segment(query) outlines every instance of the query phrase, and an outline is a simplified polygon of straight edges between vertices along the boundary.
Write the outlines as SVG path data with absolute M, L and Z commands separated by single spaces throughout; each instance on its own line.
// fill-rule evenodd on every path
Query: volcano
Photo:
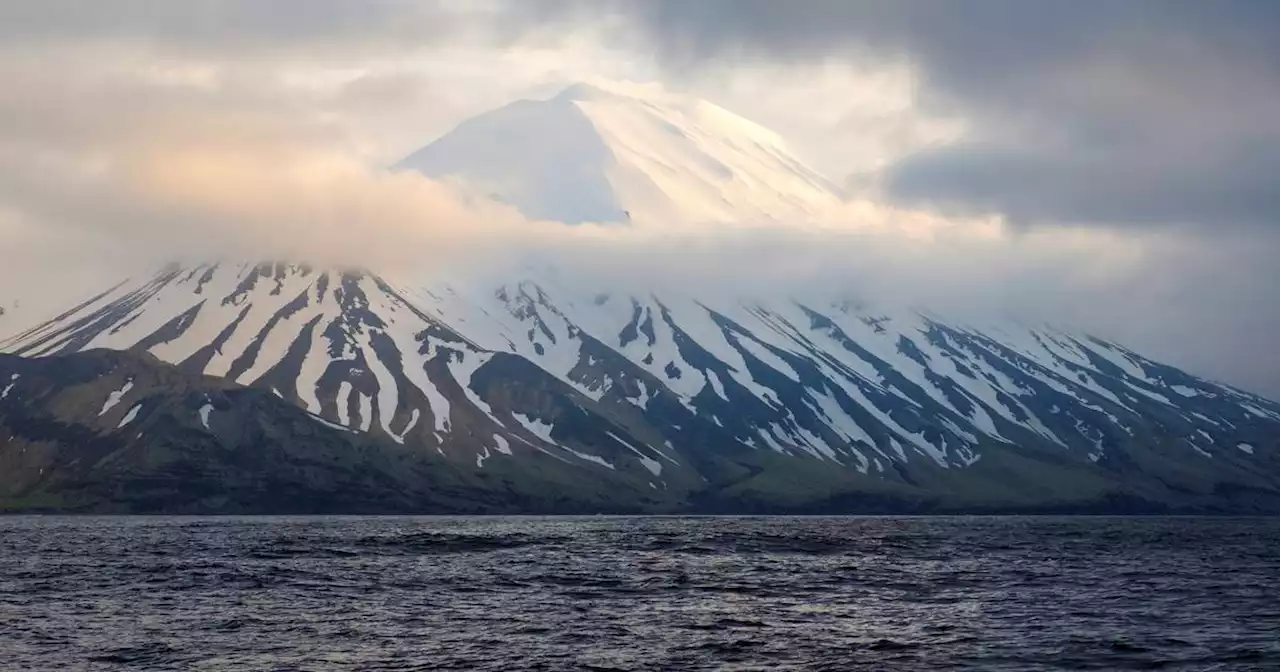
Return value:
M 1280 404 L 1152 360 L 1116 343 L 1058 327 L 949 319 L 936 313 L 851 301 L 843 288 L 741 300 L 641 287 L 620 291 L 568 281 L 551 270 L 521 272 L 502 282 L 449 277 L 430 268 L 405 276 L 277 262 L 171 265 L 104 289 L 40 324 L 9 325 L 15 334 L 0 343 L 0 455 L 9 474 L 0 495 L 18 509 L 49 500 L 82 510 L 113 510 L 122 472 L 142 481 L 165 474 L 164 496 L 129 502 L 129 510 L 277 511 L 290 509 L 281 499 L 214 497 L 225 473 L 252 474 L 255 441 L 279 458 L 261 466 L 314 509 L 330 490 L 357 511 L 660 511 L 745 512 L 1006 511 L 1280 511 Z M 537 218 L 575 223 L 667 218 L 690 222 L 774 220 L 812 216 L 839 201 L 828 182 L 790 155 L 777 135 L 705 102 L 646 87 L 581 85 L 545 101 L 521 101 L 463 124 L 396 167 L 471 185 Z M 308 442 L 323 447 L 323 478 L 308 476 Z M 102 351 L 130 356 L 75 366 L 57 363 Z M 342 462 L 343 449 L 359 457 L 357 469 Z M 255 391 L 251 401 L 229 401 L 242 389 Z

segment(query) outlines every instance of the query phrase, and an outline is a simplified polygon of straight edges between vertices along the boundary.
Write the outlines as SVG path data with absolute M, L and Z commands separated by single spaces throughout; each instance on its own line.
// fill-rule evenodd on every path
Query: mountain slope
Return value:
M 650 497 L 629 497 L 624 485 L 559 474 L 534 460 L 516 481 L 494 472 L 476 475 L 428 451 L 407 449 L 382 437 L 343 429 L 282 400 L 265 390 L 241 387 L 224 380 L 189 373 L 144 354 L 97 350 L 76 354 L 30 359 L 0 354 L 0 377 L 5 383 L 0 401 L 0 510 L 163 513 L 421 513 L 580 512 L 662 510 Z
M 676 95 L 652 85 L 618 84 L 578 84 L 545 101 L 520 101 L 465 122 L 448 134 L 404 159 L 397 167 L 437 178 L 456 178 L 515 207 L 531 218 L 568 222 L 617 222 L 632 219 L 691 222 L 746 222 L 760 220 L 804 220 L 838 205 L 838 189 L 794 157 L 776 134 L 705 101 Z
M 392 464 L 377 464 L 381 458 L 355 436 L 334 428 L 263 391 L 242 389 L 215 379 L 185 374 L 147 356 L 100 351 L 32 360 L 0 355 L 0 374 L 7 382 L 0 404 L 0 460 L 5 478 L 0 480 L 0 499 L 9 508 L 139 511 L 148 512 L 387 510 L 405 509 L 412 496 Z M 424 496 L 418 505 L 432 508 Z
M 566 469 L 598 468 L 607 462 L 609 471 L 636 475 L 636 487 L 648 489 L 660 454 L 651 449 L 626 450 L 627 440 L 638 443 L 624 428 L 574 419 L 594 402 L 535 366 L 479 348 L 443 323 L 420 312 L 383 279 L 366 274 L 321 272 L 302 266 L 265 264 L 168 269 L 135 285 L 123 285 L 53 321 L 22 334 L 8 349 L 19 355 L 66 354 L 94 348 L 145 351 L 186 371 L 228 378 L 229 382 L 251 383 L 336 424 L 362 434 L 377 434 L 396 444 L 422 446 L 447 459 L 478 468 L 499 469 L 517 453 L 566 465 Z M 520 391 L 519 397 L 499 402 L 481 399 L 475 389 L 499 371 L 506 392 Z M 666 472 L 662 487 L 692 480 L 693 474 Z M 617 436 L 613 446 L 595 446 L 600 437 Z M 559 424 L 553 441 L 550 430 Z
M 981 509 L 1091 506 L 1120 499 L 1170 507 L 1254 509 L 1254 501 L 1280 501 L 1280 404 L 1202 380 L 1102 341 L 1046 329 L 955 324 L 909 311 L 891 314 L 821 297 L 764 302 L 708 301 L 677 295 L 589 294 L 548 276 L 497 287 L 436 278 L 419 288 L 366 273 L 337 273 L 284 264 L 168 268 L 151 278 L 123 285 L 2 345 L 20 356 L 46 356 L 102 348 L 150 353 L 189 373 L 204 373 L 255 387 L 361 437 L 435 456 L 461 473 L 496 476 L 529 493 L 607 487 L 610 499 L 659 510 L 699 507 L 711 510 L 894 507 Z

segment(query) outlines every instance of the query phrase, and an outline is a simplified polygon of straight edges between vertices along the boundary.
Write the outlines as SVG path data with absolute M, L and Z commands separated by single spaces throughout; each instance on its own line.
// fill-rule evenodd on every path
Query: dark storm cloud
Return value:
M 1174 158 L 1149 150 L 1134 154 L 1100 148 L 1079 147 L 1066 149 L 974 143 L 918 154 L 898 163 L 890 171 L 888 185 L 895 197 L 904 200 L 931 203 L 948 209 L 972 212 L 1002 212 L 1014 225 L 1031 225 L 1063 220 L 1071 222 L 1143 225 L 1251 225 L 1280 228 L 1280 191 L 1276 188 L 1280 169 L 1280 139 L 1257 145 L 1220 147 L 1214 156 Z
M 583 19 L 609 12 L 638 30 L 668 64 L 681 67 L 735 60 L 806 61 L 848 56 L 907 60 L 922 72 L 926 104 L 965 115 L 975 130 L 966 143 L 910 157 L 887 172 L 885 187 L 898 200 L 946 205 L 969 211 L 1004 212 L 1018 221 L 1042 223 L 1257 225 L 1273 226 L 1280 222 L 1280 202 L 1271 186 L 1280 163 L 1280 4 L 1271 1 L 1127 0 L 1122 1 L 972 0 L 966 2 L 819 0 L 791 4 L 769 0 L 667 0 L 580 2 L 554 1 L 521 3 L 527 16 L 543 20 Z

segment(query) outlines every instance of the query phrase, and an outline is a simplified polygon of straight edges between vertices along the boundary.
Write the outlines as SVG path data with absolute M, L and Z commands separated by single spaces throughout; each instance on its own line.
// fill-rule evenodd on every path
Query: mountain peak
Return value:
M 611 92 L 607 91 L 599 86 L 585 82 L 579 82 L 571 85 L 560 91 L 552 100 L 564 102 L 574 102 L 584 100 L 588 100 L 613 95 Z
M 657 83 L 595 82 L 575 83 L 548 100 L 522 100 L 465 121 L 449 133 L 403 160 L 398 166 L 433 177 L 457 179 L 519 209 L 528 217 L 573 223 L 623 221 L 631 218 L 691 222 L 733 222 L 763 220 L 803 220 L 838 204 L 837 188 L 790 153 L 777 134 L 702 99 L 670 92 Z
M 659 82 L 640 82 L 629 80 L 609 80 L 596 78 L 588 81 L 580 81 L 568 85 L 553 97 L 552 101 L 584 102 L 604 100 L 629 101 L 633 103 L 657 105 L 678 108 L 687 108 L 710 104 L 695 96 L 672 91 Z

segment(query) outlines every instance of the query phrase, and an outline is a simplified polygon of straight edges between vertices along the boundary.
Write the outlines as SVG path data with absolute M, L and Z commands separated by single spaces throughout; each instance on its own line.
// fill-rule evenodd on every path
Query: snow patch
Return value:
M 308 417 L 309 417 L 317 422 L 330 428 L 349 433 L 351 430 L 346 427 L 333 423 L 316 414 L 308 413 Z
M 800 376 L 786 361 L 764 346 L 749 338 L 741 337 L 737 339 L 737 344 L 766 366 L 779 372 L 796 382 L 800 382 Z
M 393 440 L 399 444 L 403 445 L 407 436 L 414 428 L 419 421 L 420 417 L 420 412 L 417 408 L 411 409 L 411 417 L 402 431 L 398 434 L 388 431 Z
M 640 390 L 640 396 L 631 403 L 642 409 L 646 410 L 651 397 L 650 393 L 647 386 L 643 381 L 638 381 L 637 383 Z
M 1269 418 L 1280 419 L 1280 414 L 1276 414 L 1268 412 L 1248 403 L 1240 402 L 1240 406 L 1248 413 L 1260 418 L 1267 419 Z
M 566 447 L 560 445 L 560 448 L 580 459 L 597 464 L 612 470 L 616 470 L 615 466 L 603 458 L 598 456 L 585 453 Z
M 137 404 L 131 408 L 117 426 L 117 429 L 121 429 L 135 420 L 141 409 L 141 404 Z
M 662 464 L 646 455 L 632 444 L 626 441 L 612 432 L 607 432 L 609 436 L 633 452 L 637 457 L 643 466 L 655 476 L 660 476 L 662 472 Z
M 557 445 L 551 436 L 553 425 L 541 421 L 519 413 L 512 413 L 513 417 L 519 422 L 533 435 L 543 441 L 552 445 Z
M 368 395 L 360 393 L 358 397 L 359 409 L 361 424 L 360 431 L 364 433 L 368 433 L 372 427 L 373 415 L 373 407 L 372 398 Z
M 353 388 L 350 382 L 344 380 L 340 383 L 336 399 L 338 418 L 341 425 L 345 427 L 350 427 L 351 423 L 349 408 L 349 401 Z
M 98 417 L 105 415 L 109 411 L 121 402 L 124 397 L 133 387 L 133 382 L 130 378 L 122 388 L 110 393 L 106 401 L 99 412 Z
M 330 358 L 328 351 L 329 340 L 325 335 L 329 322 L 322 321 L 317 323 L 313 331 L 309 350 L 303 361 L 299 375 L 296 382 L 296 390 L 298 395 L 304 402 L 308 411 L 317 415 L 321 413 L 322 405 L 318 395 L 318 386 L 321 379 L 333 363 L 342 360 Z
M 16 381 L 20 378 L 20 374 L 14 373 L 10 378 L 10 382 L 0 393 L 0 399 L 4 399 L 8 397 L 10 393 L 16 384 Z
M 707 381 L 711 386 L 715 394 L 727 402 L 728 400 L 725 389 L 719 378 L 714 371 L 707 370 L 706 373 Z

